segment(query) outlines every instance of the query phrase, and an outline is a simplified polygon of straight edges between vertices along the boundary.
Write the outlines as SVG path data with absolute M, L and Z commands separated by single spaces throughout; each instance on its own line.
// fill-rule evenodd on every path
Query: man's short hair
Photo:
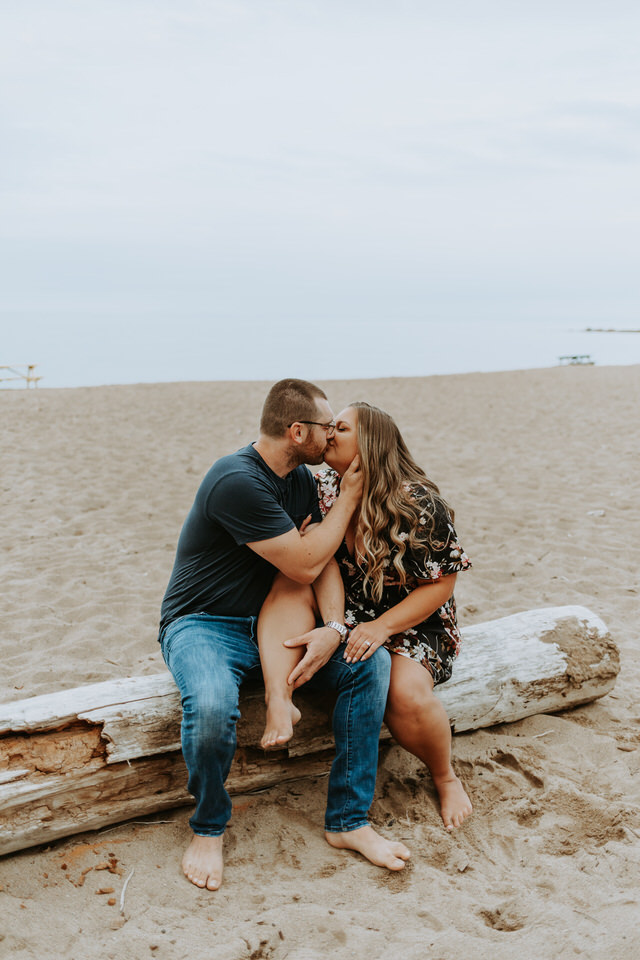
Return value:
M 279 381 L 271 388 L 267 396 L 263 407 L 260 424 L 260 430 L 264 435 L 274 438 L 282 437 L 289 425 L 295 421 L 315 420 L 317 416 L 316 398 L 328 399 L 322 389 L 312 383 L 302 380 L 289 378 Z

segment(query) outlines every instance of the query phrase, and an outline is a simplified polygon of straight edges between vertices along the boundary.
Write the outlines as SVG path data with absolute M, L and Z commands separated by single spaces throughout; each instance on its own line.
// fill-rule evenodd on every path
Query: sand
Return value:
M 474 816 L 452 836 L 442 828 L 430 779 L 421 766 L 395 745 L 383 752 L 371 820 L 384 834 L 405 840 L 414 854 L 406 871 L 390 875 L 353 854 L 331 850 L 322 835 L 325 777 L 236 798 L 227 844 L 225 885 L 217 894 L 196 890 L 181 874 L 178 861 L 188 837 L 188 808 L 68 839 L 0 859 L 0 955 L 15 958 L 141 958 L 344 960 L 383 958 L 446 960 L 577 957 L 629 960 L 640 955 L 640 763 L 640 659 L 639 626 L 640 514 L 638 502 L 640 367 L 575 367 L 508 373 L 324 383 L 335 411 L 353 399 L 369 399 L 394 413 L 413 452 L 455 506 L 459 535 L 475 566 L 460 578 L 456 592 L 462 626 L 543 605 L 583 604 L 603 618 L 622 651 L 622 670 L 613 693 L 586 707 L 454 737 L 454 762 L 474 801 Z M 158 613 L 181 525 L 198 483 L 213 459 L 253 439 L 266 384 L 195 383 L 0 392 L 3 593 L 1 702 L 97 681 L 163 670 L 156 639 Z M 129 877 L 122 915 L 119 908 L 124 882 Z

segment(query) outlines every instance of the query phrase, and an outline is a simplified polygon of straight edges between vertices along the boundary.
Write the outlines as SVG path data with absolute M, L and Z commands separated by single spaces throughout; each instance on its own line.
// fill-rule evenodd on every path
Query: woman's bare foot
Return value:
M 186 877 L 197 887 L 216 890 L 221 886 L 223 871 L 223 836 L 207 837 L 194 834 L 192 840 L 183 857 L 182 868 Z
M 433 778 L 440 800 L 442 819 L 446 829 L 450 831 L 455 827 L 460 827 L 465 819 L 472 814 L 472 804 L 461 782 L 452 770 L 442 779 Z
M 389 870 L 398 871 L 404 868 L 406 862 L 412 854 L 403 843 L 388 840 L 377 833 L 368 825 L 352 831 L 336 833 L 325 832 L 325 837 L 330 845 L 339 849 L 351 849 L 359 852 L 375 865 L 388 868 Z
M 267 705 L 265 730 L 261 740 L 262 749 L 277 748 L 283 746 L 292 738 L 294 725 L 298 723 L 301 718 L 301 713 L 289 698 L 271 696 Z

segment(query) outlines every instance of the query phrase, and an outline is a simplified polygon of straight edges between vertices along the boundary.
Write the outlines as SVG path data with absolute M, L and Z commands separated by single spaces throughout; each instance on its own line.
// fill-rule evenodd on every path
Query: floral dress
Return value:
M 360 622 L 371 621 L 400 602 L 415 589 L 429 581 L 437 581 L 446 575 L 470 569 L 471 563 L 458 541 L 450 515 L 441 508 L 436 515 L 432 538 L 436 546 L 422 550 L 405 551 L 403 561 L 407 577 L 405 585 L 401 584 L 392 562 L 398 548 L 393 547 L 384 563 L 389 572 L 384 574 L 384 590 L 381 602 L 377 605 L 364 593 L 364 572 L 349 552 L 345 540 L 340 546 L 335 556 L 340 568 L 345 590 L 345 623 L 351 630 Z M 435 685 L 450 679 L 454 661 L 460 649 L 461 637 L 457 623 L 455 602 L 453 596 L 424 621 L 400 634 L 392 635 L 385 644 L 391 652 L 417 660 L 431 672 Z M 333 469 L 324 469 L 316 475 L 320 508 L 324 518 L 339 494 L 340 477 Z M 421 485 L 414 483 L 408 488 L 415 503 L 424 503 L 419 523 L 426 525 L 430 504 Z

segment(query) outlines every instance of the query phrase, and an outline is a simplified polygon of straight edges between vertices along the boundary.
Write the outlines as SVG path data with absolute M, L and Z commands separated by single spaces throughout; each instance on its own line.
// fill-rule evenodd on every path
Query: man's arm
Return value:
M 288 647 L 306 646 L 305 655 L 289 676 L 288 683 L 297 688 L 306 682 L 323 666 L 327 663 L 337 648 L 341 640 L 340 634 L 331 627 L 321 626 L 298 637 L 284 641 L 284 645 Z M 313 588 L 321 618 L 325 624 L 329 619 L 344 624 L 344 588 L 338 565 L 332 558 L 313 584 Z
M 302 537 L 296 528 L 276 537 L 247 543 L 249 548 L 272 564 L 286 576 L 298 583 L 310 584 L 316 581 L 344 538 L 349 521 L 360 500 L 362 489 L 362 480 L 357 456 L 343 476 L 339 496 L 325 519 Z

